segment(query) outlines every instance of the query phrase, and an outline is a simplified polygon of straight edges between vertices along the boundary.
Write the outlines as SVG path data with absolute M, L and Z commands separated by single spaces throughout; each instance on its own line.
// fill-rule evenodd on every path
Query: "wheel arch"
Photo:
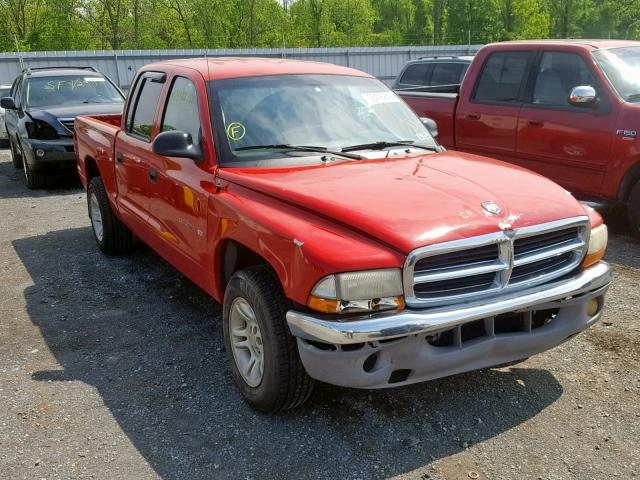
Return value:
M 224 299 L 224 295 L 227 285 L 233 274 L 242 269 L 256 265 L 266 265 L 274 272 L 282 284 L 281 278 L 276 269 L 264 256 L 247 246 L 232 238 L 226 238 L 220 241 L 215 260 L 217 268 L 213 270 L 216 271 L 216 290 L 220 300 Z
M 638 161 L 629 168 L 625 174 L 620 185 L 618 196 L 618 200 L 621 202 L 626 203 L 633 188 L 640 180 L 640 161 Z
M 97 176 L 101 176 L 97 161 L 91 156 L 86 156 L 84 160 L 84 172 L 87 184 L 91 181 L 91 179 Z

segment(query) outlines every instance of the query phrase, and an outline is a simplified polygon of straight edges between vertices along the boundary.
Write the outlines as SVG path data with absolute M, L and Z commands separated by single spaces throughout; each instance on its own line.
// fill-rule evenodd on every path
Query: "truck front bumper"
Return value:
M 556 346 L 595 323 L 601 317 L 605 294 L 612 279 L 612 273 L 608 264 L 601 262 L 574 275 L 552 283 L 482 301 L 428 309 L 376 314 L 342 320 L 328 319 L 292 310 L 287 313 L 287 322 L 292 333 L 297 339 L 301 359 L 310 377 L 336 385 L 360 388 L 382 388 L 414 383 L 521 360 Z

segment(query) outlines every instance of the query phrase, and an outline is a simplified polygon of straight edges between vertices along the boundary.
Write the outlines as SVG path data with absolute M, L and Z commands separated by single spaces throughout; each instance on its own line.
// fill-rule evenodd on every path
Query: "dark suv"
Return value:
M 445 57 L 423 57 L 419 59 L 408 62 L 396 78 L 393 85 L 393 89 L 403 89 L 419 87 L 434 87 L 446 85 L 453 85 L 460 84 L 474 56 L 447 56 Z
M 40 69 L 24 69 L 13 82 L 9 97 L 1 98 L 1 106 L 6 110 L 5 119 L 14 167 L 23 168 L 25 181 L 28 188 L 32 189 L 41 187 L 48 176 L 76 171 L 73 138 L 74 122 L 76 115 L 95 114 L 113 114 L 122 112 L 124 101 L 124 96 L 118 87 L 107 77 L 91 67 L 52 67 Z

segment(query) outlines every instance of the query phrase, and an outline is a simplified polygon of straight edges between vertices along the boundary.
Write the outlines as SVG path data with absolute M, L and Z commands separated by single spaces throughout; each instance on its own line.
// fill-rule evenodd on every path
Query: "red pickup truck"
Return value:
M 484 46 L 475 57 L 461 85 L 431 93 L 420 88 L 397 91 L 419 116 L 432 118 L 438 125 L 440 141 L 445 147 L 497 158 L 529 168 L 559 183 L 578 197 L 603 207 L 616 203 L 626 204 L 630 226 L 635 233 L 640 233 L 640 148 L 637 137 L 640 126 L 640 42 L 599 40 L 578 40 L 574 41 L 525 41 L 500 43 Z
M 75 143 L 80 178 L 87 189 L 88 209 L 95 238 L 101 251 L 111 255 L 129 250 L 136 235 L 223 305 L 223 332 L 230 369 L 241 393 L 257 410 L 272 411 L 296 407 L 309 397 L 315 380 L 358 388 L 381 388 L 412 383 L 520 360 L 559 344 L 599 320 L 612 273 L 603 259 L 608 234 L 600 216 L 548 179 L 512 165 L 467 154 L 445 152 L 406 104 L 376 78 L 352 69 L 319 63 L 268 59 L 227 59 L 216 58 L 165 62 L 147 65 L 137 74 L 122 116 L 104 115 L 77 117 Z

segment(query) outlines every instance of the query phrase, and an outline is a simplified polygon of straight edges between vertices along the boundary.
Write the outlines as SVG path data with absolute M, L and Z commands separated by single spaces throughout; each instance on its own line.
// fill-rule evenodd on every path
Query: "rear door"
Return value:
M 115 154 L 116 162 L 115 166 L 118 189 L 117 201 L 120 213 L 127 224 L 135 230 L 147 230 L 148 210 L 149 206 L 150 176 L 148 159 L 151 154 L 151 141 L 154 131 L 154 121 L 166 75 L 159 72 L 145 72 L 138 77 L 127 106 L 124 129 L 118 135 L 116 139 Z
M 490 54 L 485 60 L 471 92 L 461 95 L 458 105 L 455 122 L 456 140 L 456 147 L 461 150 L 484 155 L 495 156 L 509 160 L 514 158 L 518 117 L 524 94 L 524 88 L 534 55 L 534 51 L 497 50 Z
M 597 191 L 603 180 L 612 143 L 616 114 L 606 90 L 598 80 L 592 58 L 577 51 L 542 50 L 532 72 L 528 94 L 525 103 L 521 109 L 518 123 L 517 162 L 548 177 L 574 192 Z M 596 107 L 575 107 L 568 102 L 571 89 L 582 84 L 594 87 L 599 97 Z
M 150 186 L 149 224 L 154 238 L 162 242 L 161 251 L 179 269 L 184 272 L 189 272 L 189 277 L 201 285 L 206 283 L 210 271 L 202 269 L 202 265 L 207 265 L 207 215 L 208 193 L 204 187 L 213 181 L 213 174 L 200 167 L 205 164 L 189 158 L 166 157 L 152 153 L 149 159 L 149 167 L 156 174 Z M 204 79 L 196 71 L 176 69 L 169 81 L 169 89 L 162 107 L 159 133 L 169 131 L 180 131 L 190 134 L 194 145 L 198 145 L 204 149 L 204 138 L 201 119 L 206 118 L 200 114 L 207 111 Z

